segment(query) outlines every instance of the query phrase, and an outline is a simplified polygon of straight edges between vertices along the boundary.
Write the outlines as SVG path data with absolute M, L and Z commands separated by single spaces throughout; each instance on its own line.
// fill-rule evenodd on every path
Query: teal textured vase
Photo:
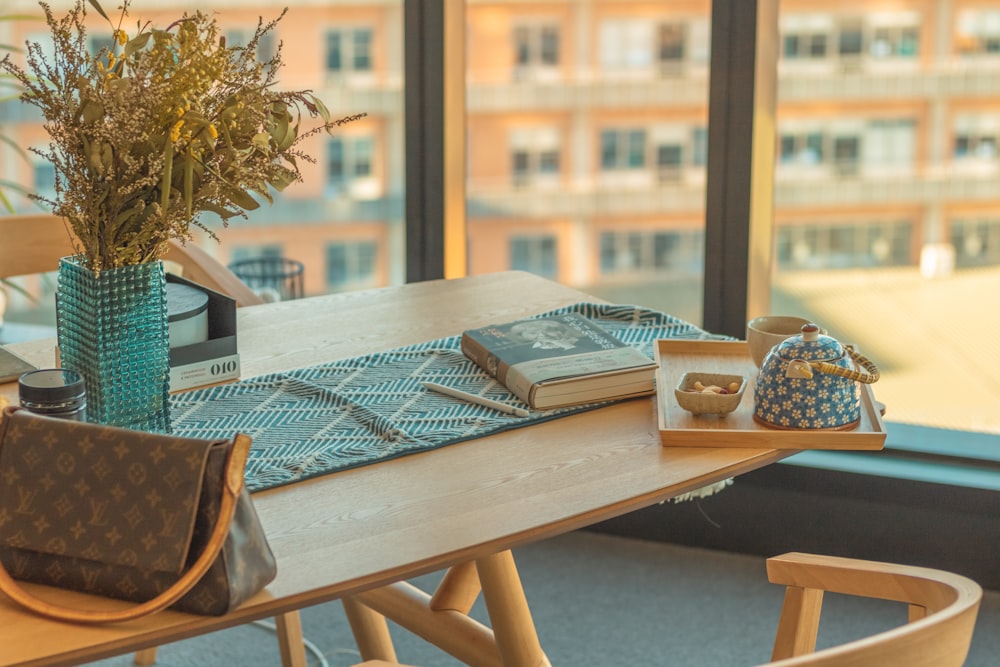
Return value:
M 97 274 L 84 266 L 76 256 L 60 259 L 57 293 L 57 327 L 62 366 L 84 375 L 86 389 L 88 421 L 138 430 L 166 433 L 170 431 L 169 400 L 169 351 L 165 277 L 162 263 L 158 261 L 104 270 Z

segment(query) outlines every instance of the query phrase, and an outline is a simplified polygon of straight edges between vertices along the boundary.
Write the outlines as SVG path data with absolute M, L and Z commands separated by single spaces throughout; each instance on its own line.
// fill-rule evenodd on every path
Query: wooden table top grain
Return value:
M 526 427 L 256 493 L 253 499 L 278 563 L 278 578 L 252 600 L 225 617 L 199 617 L 168 611 L 142 620 L 110 626 L 86 627 L 38 619 L 0 598 L 0 664 L 71 664 L 125 653 L 343 597 L 584 527 L 777 461 L 794 452 L 761 448 L 662 447 L 654 399 L 648 396 Z M 465 329 L 509 320 L 596 298 L 527 273 L 509 272 L 452 280 L 441 280 L 243 308 L 238 311 L 238 340 L 243 377 L 296 368 L 457 334 Z M 52 366 L 52 340 L 15 345 L 14 349 L 40 366 Z M 121 603 L 59 590 L 32 587 L 51 599 L 110 608 Z M 0 392 L 16 404 L 16 384 L 0 385 Z

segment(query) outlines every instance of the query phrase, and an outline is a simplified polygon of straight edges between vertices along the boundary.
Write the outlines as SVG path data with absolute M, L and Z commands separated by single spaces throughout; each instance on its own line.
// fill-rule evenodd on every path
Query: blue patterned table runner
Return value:
M 604 403 L 545 411 L 532 411 L 528 417 L 518 417 L 428 391 L 420 383 L 435 382 L 511 404 L 523 405 L 515 396 L 469 361 L 461 351 L 459 335 L 281 373 L 269 374 L 171 396 L 171 414 L 175 435 L 205 438 L 228 438 L 240 431 L 254 438 L 246 470 L 247 488 L 255 492 L 354 467 L 424 451 L 590 409 Z M 578 303 L 537 316 L 575 312 L 589 318 L 608 332 L 653 358 L 653 342 L 662 338 L 720 339 L 682 320 L 657 311 L 632 306 Z

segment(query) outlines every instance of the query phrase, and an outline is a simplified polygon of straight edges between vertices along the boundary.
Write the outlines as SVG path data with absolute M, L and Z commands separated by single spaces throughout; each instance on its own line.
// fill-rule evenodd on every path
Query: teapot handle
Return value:
M 876 365 L 866 357 L 855 351 L 851 345 L 845 345 L 846 351 L 855 363 L 865 369 L 862 371 L 849 369 L 826 362 L 811 362 L 810 365 L 817 371 L 828 374 L 835 375 L 866 384 L 874 383 L 879 379 L 880 373 Z

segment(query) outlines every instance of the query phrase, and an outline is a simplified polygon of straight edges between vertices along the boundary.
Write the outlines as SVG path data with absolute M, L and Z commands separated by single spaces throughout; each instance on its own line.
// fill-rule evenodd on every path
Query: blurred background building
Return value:
M 812 316 L 841 339 L 856 342 L 884 368 L 875 395 L 890 406 L 886 417 L 907 423 L 1000 433 L 1000 347 L 995 343 L 997 290 L 1000 286 L 1000 5 L 982 0 L 783 0 L 780 4 L 772 312 Z M 613 301 L 646 305 L 701 323 L 711 33 L 709 0 L 465 0 L 468 273 L 529 270 Z M 271 255 L 302 261 L 307 295 L 399 284 L 405 280 L 403 0 L 286 0 L 289 10 L 273 38 L 258 46 L 264 57 L 281 43 L 285 63 L 282 86 L 313 89 L 340 116 L 364 111 L 368 116 L 306 146 L 317 162 L 304 167 L 304 182 L 289 189 L 276 203 L 218 230 L 221 241 L 197 240 L 224 262 Z M 261 15 L 271 19 L 280 9 L 260 0 L 204 0 L 188 8 L 217 12 L 231 44 L 249 38 Z M 52 166 L 4 147 L 0 151 L 0 180 L 40 193 L 52 193 Z M 39 119 L 15 100 L 0 104 L 0 132 L 26 148 L 47 141 Z M 43 281 L 27 283 L 44 305 L 8 293 L 7 320 L 31 322 L 51 316 L 44 297 L 53 289 Z M 47 39 L 45 26 L 38 21 L 0 20 L 0 44 Z M 136 0 L 131 14 L 165 26 L 186 2 Z M 5 0 L 6 14 L 38 14 L 32 0 Z M 94 16 L 95 49 L 109 38 L 100 19 Z M 34 204 L 11 194 L 17 211 L 36 210 Z

